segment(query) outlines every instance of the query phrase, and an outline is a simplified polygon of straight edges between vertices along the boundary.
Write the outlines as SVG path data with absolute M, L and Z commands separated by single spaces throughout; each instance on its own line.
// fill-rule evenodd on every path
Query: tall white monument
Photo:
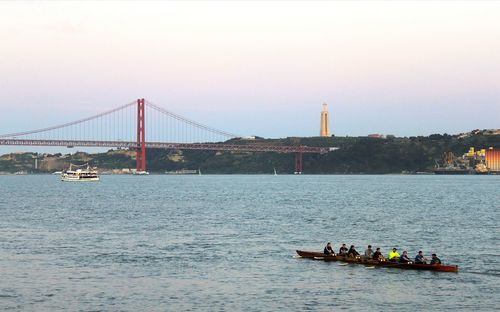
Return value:
M 323 111 L 321 112 L 320 127 L 320 136 L 323 137 L 327 137 L 331 136 L 331 133 L 329 123 L 329 115 L 328 108 L 326 103 L 323 103 Z

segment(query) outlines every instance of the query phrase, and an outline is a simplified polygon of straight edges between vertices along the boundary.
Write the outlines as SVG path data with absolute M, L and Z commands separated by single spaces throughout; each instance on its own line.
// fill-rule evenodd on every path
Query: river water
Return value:
M 144 176 L 103 176 L 99 183 L 62 183 L 57 175 L 34 176 L 0 176 L 0 309 L 18 311 L 271 311 L 392 310 L 399 309 L 410 310 L 491 311 L 500 307 L 500 246 L 499 242 L 500 176 L 405 176 L 401 175 L 267 176 L 262 175 Z M 436 251 L 444 263 L 459 264 L 459 273 L 443 273 L 379 268 L 369 269 L 359 265 L 345 265 L 295 258 L 295 249 L 320 250 L 331 240 L 336 250 L 341 242 L 358 245 L 358 251 L 363 251 L 367 244 L 381 247 L 385 255 L 393 246 L 409 251 L 412 258 L 420 248 L 427 255 Z

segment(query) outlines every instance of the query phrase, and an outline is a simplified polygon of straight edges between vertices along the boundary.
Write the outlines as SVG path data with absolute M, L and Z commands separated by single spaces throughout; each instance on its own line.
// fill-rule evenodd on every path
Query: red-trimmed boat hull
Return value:
M 347 263 L 357 264 L 361 264 L 369 266 L 377 266 L 384 267 L 405 269 L 420 270 L 424 270 L 444 272 L 458 272 L 458 266 L 456 265 L 423 264 L 407 263 L 400 263 L 387 261 L 383 261 L 365 260 L 361 258 L 355 258 L 339 256 L 327 256 L 320 252 L 314 252 L 308 251 L 296 250 L 297 254 L 302 257 L 316 260 L 331 261 L 337 261 Z

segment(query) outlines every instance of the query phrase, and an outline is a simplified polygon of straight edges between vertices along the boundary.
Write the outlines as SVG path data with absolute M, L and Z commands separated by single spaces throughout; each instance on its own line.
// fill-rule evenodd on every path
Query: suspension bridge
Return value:
M 245 142 L 245 144 L 233 144 L 234 140 L 227 143 L 228 140 L 242 137 L 235 134 L 213 128 L 181 116 L 143 99 L 138 100 L 93 116 L 58 125 L 40 129 L 0 135 L 0 145 L 49 146 L 74 147 L 98 147 L 127 148 L 136 151 L 136 171 L 141 172 L 147 170 L 146 159 L 146 150 L 153 148 L 183 150 L 202 150 L 244 152 L 264 152 L 295 153 L 295 173 L 303 173 L 303 153 L 316 153 L 323 154 L 336 148 L 314 147 L 300 145 L 292 146 Z

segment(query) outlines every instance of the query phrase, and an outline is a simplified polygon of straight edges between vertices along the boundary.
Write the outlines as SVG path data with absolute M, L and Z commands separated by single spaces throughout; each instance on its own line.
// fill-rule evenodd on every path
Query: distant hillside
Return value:
M 476 130 L 472 132 L 458 135 L 436 134 L 428 136 L 375 138 L 371 137 L 321 137 L 243 140 L 234 139 L 225 143 L 250 144 L 254 143 L 267 144 L 319 146 L 326 147 L 339 147 L 340 149 L 323 155 L 311 154 L 304 154 L 304 174 L 350 174 L 369 173 L 376 174 L 430 171 L 435 165 L 435 161 L 441 159 L 443 153 L 451 151 L 456 155 L 462 155 L 471 147 L 478 149 L 491 147 L 500 148 L 500 133 L 496 130 Z M 203 173 L 222 174 L 230 173 L 271 174 L 275 167 L 279 174 L 294 173 L 294 154 L 262 153 L 242 153 L 187 150 L 183 151 L 148 149 L 147 154 L 148 171 L 160 173 L 185 169 L 201 169 Z M 61 155 L 22 153 L 4 155 L 0 157 L 0 172 L 15 172 L 19 171 L 38 172 L 51 172 L 65 168 L 71 163 L 79 164 L 88 162 L 102 170 L 108 170 L 135 167 L 135 152 L 126 150 L 111 150 L 105 153 L 94 154 L 80 153 Z M 38 170 L 34 170 L 34 157 L 38 157 Z

